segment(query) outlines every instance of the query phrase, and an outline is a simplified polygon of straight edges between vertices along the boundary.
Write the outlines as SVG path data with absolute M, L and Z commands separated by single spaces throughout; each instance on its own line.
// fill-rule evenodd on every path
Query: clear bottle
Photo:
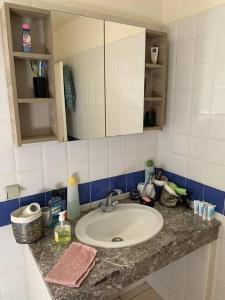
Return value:
M 76 178 L 72 176 L 70 178 L 69 176 L 67 191 L 67 216 L 69 220 L 73 220 L 77 218 L 80 214 L 80 206 L 78 188 L 78 182 Z
M 31 42 L 31 38 L 30 25 L 26 23 L 25 23 L 23 24 L 22 25 L 22 38 L 23 52 L 24 52 L 28 53 L 32 51 Z
M 146 162 L 145 175 L 145 181 L 148 177 L 148 175 L 151 180 L 152 178 L 155 174 L 155 172 L 153 160 L 149 160 Z
M 65 217 L 66 211 L 62 211 L 64 212 L 59 212 L 59 222 L 55 224 L 54 232 L 55 242 L 59 244 L 65 244 L 71 241 L 71 226 L 69 222 L 65 220 Z
M 51 224 L 53 224 L 57 222 L 58 220 L 58 215 L 59 213 L 62 209 L 62 203 L 61 198 L 57 190 L 53 190 L 52 192 L 52 196 L 50 200 L 48 202 L 48 206 L 50 207 L 51 213 Z

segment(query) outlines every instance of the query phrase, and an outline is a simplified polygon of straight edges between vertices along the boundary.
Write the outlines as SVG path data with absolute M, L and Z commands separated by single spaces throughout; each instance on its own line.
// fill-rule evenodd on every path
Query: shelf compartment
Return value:
M 20 52 L 22 51 L 22 23 L 26 23 L 30 24 L 31 28 L 31 35 L 32 51 L 35 53 L 47 54 L 51 53 L 51 41 L 49 31 L 50 33 L 50 26 L 49 19 L 50 13 L 44 10 L 32 8 L 21 6 L 20 7 L 16 5 L 8 4 L 10 18 L 12 39 L 13 51 Z
M 53 141 L 57 140 L 57 137 L 53 134 L 49 134 L 47 135 L 37 136 L 33 136 L 23 137 L 22 140 L 22 144 L 34 143 L 43 142 Z
M 55 116 L 56 116 L 55 111 L 53 107 L 54 106 L 52 102 L 48 103 L 49 102 L 41 103 L 31 103 L 19 103 L 18 106 L 20 124 L 21 138 L 22 144 L 25 140 L 25 143 L 29 143 L 29 141 L 35 142 L 37 140 L 45 139 L 50 138 L 51 141 L 53 137 L 56 139 Z
M 28 53 L 22 52 L 14 51 L 14 57 L 19 59 L 28 60 L 42 60 L 47 61 L 51 59 L 51 55 L 49 54 L 32 53 Z
M 25 103 L 23 104 L 30 103 L 49 103 L 55 100 L 52 98 L 20 98 L 15 102 L 20 103 Z

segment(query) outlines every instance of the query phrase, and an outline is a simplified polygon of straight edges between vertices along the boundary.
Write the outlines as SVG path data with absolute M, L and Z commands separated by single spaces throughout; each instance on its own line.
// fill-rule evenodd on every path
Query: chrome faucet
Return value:
M 119 195 L 123 194 L 122 193 L 122 190 L 118 189 L 114 189 L 113 191 L 109 193 L 105 202 L 101 202 L 99 206 L 102 210 L 104 212 L 110 212 L 114 210 L 119 202 L 120 201 L 114 200 L 113 201 L 113 197 Z

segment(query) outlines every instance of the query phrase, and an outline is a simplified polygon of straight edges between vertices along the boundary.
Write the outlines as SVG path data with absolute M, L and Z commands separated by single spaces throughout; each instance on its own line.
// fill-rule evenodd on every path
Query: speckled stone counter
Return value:
M 103 249 L 97 248 L 97 252 L 96 265 L 79 289 L 62 287 L 52 284 L 47 284 L 50 293 L 53 299 L 59 300 L 86 299 L 93 300 L 98 299 L 112 299 L 121 293 L 122 289 L 169 264 L 195 250 L 218 238 L 218 231 L 220 223 L 216 220 L 210 222 L 204 221 L 199 217 L 194 215 L 192 210 L 187 210 L 181 207 L 170 209 L 157 205 L 155 208 L 163 215 L 164 221 L 164 226 L 160 233 L 150 240 L 135 246 L 117 249 Z M 43 278 L 57 261 L 67 246 L 60 246 L 56 244 L 53 239 L 53 230 L 47 230 L 44 238 L 30 246 L 31 251 L 38 265 Z

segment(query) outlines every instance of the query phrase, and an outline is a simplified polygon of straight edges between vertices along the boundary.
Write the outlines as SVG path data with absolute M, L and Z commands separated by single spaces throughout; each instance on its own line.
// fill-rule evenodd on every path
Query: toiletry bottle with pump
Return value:
M 50 200 L 48 201 L 48 205 L 51 211 L 51 224 L 55 224 L 58 220 L 58 215 L 61 210 L 62 206 L 62 203 L 61 198 L 57 190 L 53 190 L 51 196 L 52 196 Z
M 146 181 L 149 176 L 149 180 L 150 182 L 153 176 L 154 176 L 155 172 L 153 161 L 154 160 L 148 160 L 146 163 L 145 175 L 145 179 Z
M 71 226 L 69 222 L 67 221 L 65 221 L 65 215 L 66 211 L 62 211 L 64 212 L 59 212 L 59 222 L 55 224 L 54 232 L 55 242 L 59 244 L 64 244 L 68 243 L 71 239 Z
M 70 178 L 69 176 L 67 191 L 67 217 L 69 220 L 73 220 L 77 218 L 80 214 L 80 206 L 78 188 L 78 182 L 76 178 L 72 176 Z

